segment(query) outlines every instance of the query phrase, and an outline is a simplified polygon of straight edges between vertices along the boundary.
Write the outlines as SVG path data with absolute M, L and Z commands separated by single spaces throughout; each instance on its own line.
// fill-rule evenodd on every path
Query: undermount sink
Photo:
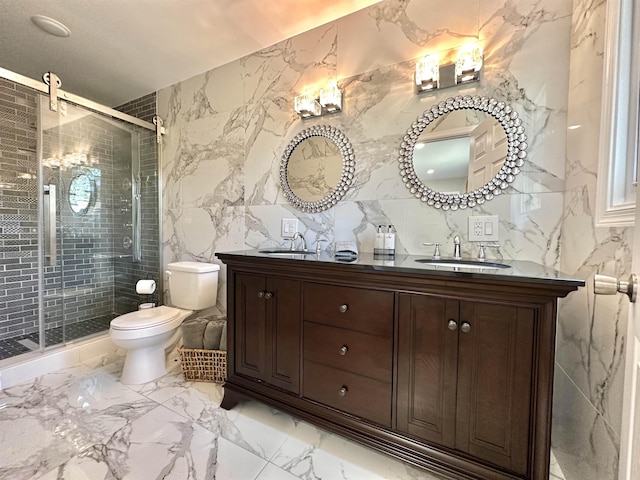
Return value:
M 315 252 L 304 250 L 300 250 L 278 249 L 263 249 L 258 252 L 264 254 L 277 255 L 314 255 Z
M 447 267 L 451 268 L 454 267 L 470 269 L 501 269 L 510 268 L 510 265 L 501 263 L 486 261 L 463 260 L 447 259 L 419 259 L 415 262 L 423 263 L 435 266 Z

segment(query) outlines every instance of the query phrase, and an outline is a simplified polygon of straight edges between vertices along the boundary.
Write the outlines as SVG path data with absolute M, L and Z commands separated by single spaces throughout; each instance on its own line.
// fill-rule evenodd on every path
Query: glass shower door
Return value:
M 143 229 L 141 216 L 143 203 L 152 206 L 157 205 L 157 155 L 154 132 L 94 112 L 86 108 L 60 101 L 58 113 L 42 107 L 43 229 L 45 243 L 44 292 L 44 340 L 47 347 L 108 330 L 111 318 L 135 309 L 139 300 L 133 288 L 136 279 L 156 274 L 159 268 L 158 250 L 146 250 L 143 255 L 142 237 Z M 147 230 L 153 240 L 157 229 Z M 145 221 L 145 229 L 154 225 Z

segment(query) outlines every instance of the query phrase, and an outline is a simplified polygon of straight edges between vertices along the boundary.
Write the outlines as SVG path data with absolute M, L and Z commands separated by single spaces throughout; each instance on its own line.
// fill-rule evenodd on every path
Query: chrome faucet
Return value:
M 479 247 L 477 258 L 478 261 L 485 261 L 486 259 L 485 247 L 494 248 L 495 248 L 497 253 L 500 254 L 499 250 L 500 246 L 500 244 L 493 242 L 495 243 L 487 244 L 489 245 L 480 244 Z
M 457 260 L 462 260 L 460 244 L 461 240 L 459 235 L 455 235 L 453 239 L 454 243 L 454 249 L 453 258 Z
M 317 257 L 318 256 L 320 255 L 322 251 L 322 247 L 321 242 L 329 243 L 328 242 L 328 240 L 327 240 L 319 238 L 316 241 L 315 253 Z
M 290 250 L 293 251 L 295 250 L 295 241 L 300 238 L 300 242 L 301 250 L 306 251 L 307 248 L 305 239 L 303 235 L 299 232 L 295 232 L 291 240 Z

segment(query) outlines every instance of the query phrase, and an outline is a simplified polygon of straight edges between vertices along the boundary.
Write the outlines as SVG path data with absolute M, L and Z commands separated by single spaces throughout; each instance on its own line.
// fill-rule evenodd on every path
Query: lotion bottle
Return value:
M 379 255 L 383 254 L 384 248 L 384 238 L 383 227 L 382 225 L 378 225 L 377 231 L 374 242 L 374 255 Z
M 395 254 L 395 234 L 393 231 L 393 225 L 389 225 L 387 231 L 384 235 L 384 253 L 392 258 Z

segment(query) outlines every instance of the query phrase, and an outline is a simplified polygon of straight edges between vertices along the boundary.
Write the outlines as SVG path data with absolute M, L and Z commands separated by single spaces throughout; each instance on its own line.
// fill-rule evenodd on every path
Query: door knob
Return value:
M 348 306 L 347 304 L 343 304 L 339 306 L 339 310 L 342 314 L 343 313 L 347 312 L 348 308 Z
M 262 298 L 264 297 L 264 293 L 265 292 L 261 291 L 259 292 L 258 292 L 257 296 L 259 297 L 257 298 Z
M 447 326 L 449 330 L 453 331 L 457 330 L 458 326 L 456 321 L 454 320 L 449 320 Z
M 273 296 L 274 295 L 270 292 L 265 292 L 264 294 L 264 298 L 267 299 L 267 300 L 272 298 Z
M 627 295 L 632 303 L 636 302 L 638 286 L 637 283 L 637 278 L 635 274 L 630 274 L 628 281 L 622 281 L 614 277 L 596 274 L 594 278 L 594 291 L 596 294 L 607 295 L 613 295 L 619 292 Z
M 471 330 L 471 325 L 467 322 L 463 322 L 463 323 L 461 327 L 461 331 L 464 333 L 469 333 Z

